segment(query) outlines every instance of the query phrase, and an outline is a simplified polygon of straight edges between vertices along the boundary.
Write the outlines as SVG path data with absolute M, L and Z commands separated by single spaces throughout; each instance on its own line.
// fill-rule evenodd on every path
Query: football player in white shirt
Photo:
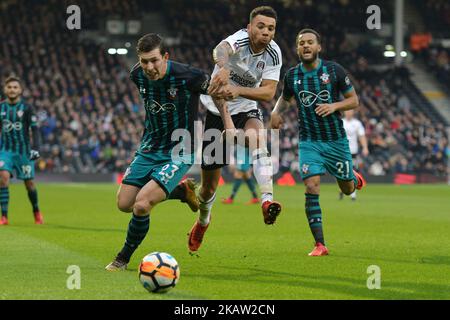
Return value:
M 261 196 L 263 217 L 266 224 L 273 224 L 281 211 L 281 204 L 273 200 L 272 163 L 262 131 L 264 127 L 262 115 L 257 105 L 257 101 L 271 101 L 275 95 L 282 64 L 282 57 L 280 49 L 273 39 L 275 34 L 277 15 L 273 7 L 263 6 L 252 10 L 247 28 L 238 31 L 225 39 L 216 46 L 213 52 L 215 67 L 208 93 L 215 96 L 221 95 L 222 100 L 214 100 L 209 96 L 201 95 L 201 102 L 208 108 L 205 124 L 205 132 L 210 129 L 225 131 L 226 140 L 236 137 L 236 129 L 243 129 L 250 144 L 254 174 L 262 194 Z M 211 210 L 216 197 L 216 191 L 221 174 L 221 168 L 227 164 L 227 156 L 224 142 L 223 160 L 215 163 L 212 156 L 205 152 L 211 149 L 210 144 L 217 143 L 213 138 L 211 142 L 205 135 L 203 143 L 202 172 L 202 181 L 199 193 L 200 211 L 199 218 L 195 223 L 189 234 L 188 245 L 190 251 L 197 251 L 202 243 L 203 237 L 210 223 Z
M 358 159 L 359 149 L 358 140 L 362 147 L 362 156 L 367 157 L 369 153 L 367 140 L 365 134 L 365 130 L 362 122 L 354 117 L 354 110 L 345 110 L 345 116 L 343 120 L 343 124 L 349 141 L 350 152 L 351 152 L 355 169 L 359 169 L 357 167 L 361 159 Z M 355 201 L 356 199 L 356 189 L 351 195 L 352 200 Z M 343 194 L 341 191 L 338 199 L 343 200 Z

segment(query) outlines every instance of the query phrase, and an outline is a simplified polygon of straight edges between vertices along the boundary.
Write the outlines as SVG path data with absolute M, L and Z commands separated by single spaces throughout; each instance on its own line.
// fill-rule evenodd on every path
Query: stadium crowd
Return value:
M 130 66 L 123 57 L 106 54 L 106 48 L 93 42 L 79 39 L 76 32 L 69 32 L 60 16 L 71 2 L 50 0 L 50 5 L 43 6 L 36 1 L 5 0 L 0 6 L 0 25 L 3 40 L 0 44 L 0 79 L 14 73 L 23 79 L 25 88 L 24 96 L 27 102 L 33 105 L 38 116 L 42 138 L 41 158 L 37 163 L 37 170 L 49 172 L 123 172 L 131 160 L 140 141 L 144 113 L 137 90 L 128 78 Z M 376 57 L 362 44 L 357 46 L 346 37 L 347 32 L 357 32 L 358 21 L 365 12 L 368 1 L 342 0 L 312 2 L 308 0 L 294 1 L 284 0 L 274 5 L 280 15 L 276 39 L 283 52 L 283 73 L 297 62 L 294 45 L 296 33 L 300 27 L 313 27 L 323 34 L 324 57 L 335 60 L 348 69 L 362 101 L 359 116 L 365 125 L 371 154 L 364 162 L 364 170 L 374 175 L 402 172 L 425 172 L 445 176 L 447 168 L 448 143 L 444 125 L 435 123 L 424 113 L 416 110 L 415 105 L 401 85 L 403 75 L 396 71 L 376 72 L 370 68 Z M 211 71 L 212 67 L 211 50 L 223 37 L 246 26 L 249 11 L 261 2 L 251 1 L 192 1 L 170 0 L 159 4 L 173 31 L 181 37 L 182 43 L 170 49 L 174 59 Z M 97 30 L 103 17 L 114 15 L 140 18 L 145 1 L 80 1 L 75 2 L 88 10 L 82 28 Z M 293 108 L 281 136 L 281 148 L 280 165 L 282 170 L 298 171 L 296 112 Z M 260 104 L 267 122 L 274 102 Z M 206 110 L 201 106 L 199 118 L 203 119 Z

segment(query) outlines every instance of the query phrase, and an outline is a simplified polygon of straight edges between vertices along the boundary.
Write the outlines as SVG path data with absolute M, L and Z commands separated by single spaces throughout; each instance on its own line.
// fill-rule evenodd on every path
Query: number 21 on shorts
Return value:
M 177 165 L 171 164 L 168 164 L 164 165 L 159 173 L 159 174 L 161 177 L 161 183 L 162 181 L 165 185 L 166 184 L 174 177 L 175 173 L 175 172 L 179 170 L 179 168 Z
M 350 166 L 349 161 L 344 161 L 346 162 L 336 162 L 336 164 L 337 172 L 344 178 L 349 178 Z

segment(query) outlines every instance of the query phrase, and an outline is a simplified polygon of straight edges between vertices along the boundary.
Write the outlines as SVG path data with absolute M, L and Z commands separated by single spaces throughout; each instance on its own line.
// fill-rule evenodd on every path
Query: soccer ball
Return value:
M 139 267 L 139 279 L 143 286 L 150 292 L 157 292 L 159 293 L 166 292 L 176 285 L 180 277 L 180 269 L 176 260 L 170 254 L 162 252 L 154 252 L 145 256 L 142 260 Z

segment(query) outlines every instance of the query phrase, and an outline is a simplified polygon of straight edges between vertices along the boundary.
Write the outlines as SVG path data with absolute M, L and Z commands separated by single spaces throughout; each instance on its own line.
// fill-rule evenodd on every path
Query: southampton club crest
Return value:
M 177 95 L 178 89 L 176 88 L 169 88 L 167 91 L 169 95 L 170 100 L 171 99 L 175 99 Z
M 309 165 L 307 164 L 303 164 L 302 168 L 302 172 L 304 175 L 308 174 L 309 170 Z
M 329 74 L 325 73 L 324 73 L 320 76 L 320 80 L 321 79 L 323 84 L 328 84 L 330 81 L 329 76 L 330 78 Z

